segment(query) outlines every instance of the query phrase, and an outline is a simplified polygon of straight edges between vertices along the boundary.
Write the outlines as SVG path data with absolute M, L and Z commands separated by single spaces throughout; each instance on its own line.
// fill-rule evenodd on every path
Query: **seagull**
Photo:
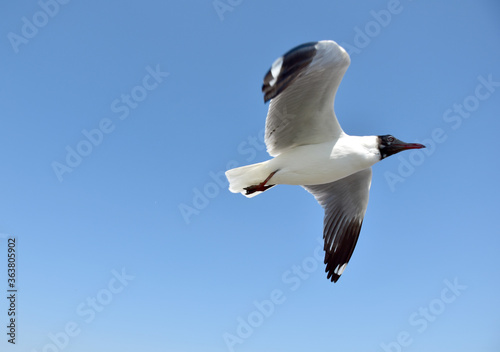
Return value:
M 266 121 L 265 140 L 267 151 L 273 158 L 266 161 L 229 170 L 225 173 L 229 183 L 229 190 L 234 193 L 241 193 L 247 197 L 253 197 L 279 184 L 300 185 L 313 195 L 325 211 L 323 234 L 327 278 L 336 283 L 344 271 L 351 257 L 358 239 L 368 202 L 372 175 L 372 165 L 390 156 L 405 150 L 425 148 L 423 144 L 403 142 L 391 135 L 367 136 L 352 136 L 345 133 L 339 124 L 334 111 L 334 100 L 337 89 L 350 63 L 350 58 L 347 52 L 334 41 L 320 41 L 306 43 L 293 48 L 275 61 L 265 76 L 262 88 L 265 103 L 270 102 Z

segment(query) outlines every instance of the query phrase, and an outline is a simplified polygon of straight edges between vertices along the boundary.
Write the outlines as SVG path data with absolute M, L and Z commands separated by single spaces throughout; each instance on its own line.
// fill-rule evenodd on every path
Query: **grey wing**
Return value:
M 313 194 L 316 199 L 325 210 L 324 225 L 324 241 L 325 259 L 327 278 L 335 282 L 339 279 L 351 257 L 358 239 L 364 217 L 367 207 L 371 182 L 372 172 L 371 167 L 363 170 L 339 180 L 328 184 L 303 186 L 306 190 Z
M 275 61 L 265 77 L 262 89 L 265 102 L 271 100 L 266 121 L 265 141 L 269 155 L 276 156 L 286 149 L 298 145 L 319 143 L 331 140 L 337 137 L 343 132 L 334 113 L 334 100 L 337 89 L 350 63 L 350 58 L 346 51 L 336 43 L 332 41 L 320 41 L 301 45 L 291 50 Z

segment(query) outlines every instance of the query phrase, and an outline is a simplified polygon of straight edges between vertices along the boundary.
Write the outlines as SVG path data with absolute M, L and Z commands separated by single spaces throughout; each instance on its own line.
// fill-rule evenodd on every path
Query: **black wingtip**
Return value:
M 336 273 L 335 272 L 334 270 L 330 268 L 330 264 L 329 266 L 325 257 L 325 259 L 324 264 L 328 264 L 327 265 L 325 268 L 325 273 L 327 273 L 327 280 L 328 278 L 331 282 L 336 283 L 340 278 L 342 274 L 341 272 L 340 275 Z
M 331 282 L 335 283 L 339 280 L 340 276 L 341 275 L 333 274 L 330 278 Z
M 264 78 L 264 83 L 262 87 L 262 91 L 264 94 L 264 101 L 265 103 L 277 96 L 291 84 L 312 61 L 316 53 L 316 44 L 319 42 L 310 42 L 297 46 L 290 50 L 281 57 L 277 59 L 271 68 L 266 74 Z M 276 72 L 272 72 L 274 67 Z

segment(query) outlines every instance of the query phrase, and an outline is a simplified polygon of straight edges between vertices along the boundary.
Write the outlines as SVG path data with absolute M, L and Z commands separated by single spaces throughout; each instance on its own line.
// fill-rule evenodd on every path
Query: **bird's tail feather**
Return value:
M 254 164 L 236 168 L 226 171 L 225 174 L 229 182 L 229 190 L 234 193 L 241 193 L 249 198 L 253 197 L 263 192 L 264 191 L 257 191 L 250 193 L 247 192 L 246 188 L 257 185 L 263 182 L 270 174 L 265 161 L 260 163 Z

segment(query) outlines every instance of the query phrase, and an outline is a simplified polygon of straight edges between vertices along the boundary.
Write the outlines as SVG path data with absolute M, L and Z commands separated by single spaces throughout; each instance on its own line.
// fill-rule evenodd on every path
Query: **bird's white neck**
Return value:
M 379 141 L 378 136 L 351 136 L 344 133 L 338 140 L 335 146 L 335 149 L 345 149 L 346 152 L 358 154 L 365 155 L 369 158 L 374 158 L 374 163 L 380 160 Z

